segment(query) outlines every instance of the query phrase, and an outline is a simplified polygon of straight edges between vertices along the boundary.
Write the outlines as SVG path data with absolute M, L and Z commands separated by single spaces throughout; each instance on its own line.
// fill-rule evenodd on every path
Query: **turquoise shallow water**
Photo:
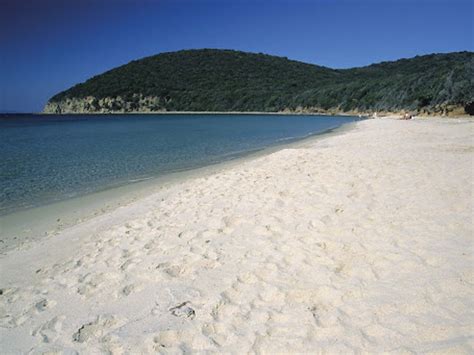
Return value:
M 78 196 L 179 171 L 200 167 L 234 158 L 274 145 L 320 133 L 355 120 L 354 117 L 283 115 L 69 115 L 58 116 L 37 115 L 0 115 L 0 215 Z

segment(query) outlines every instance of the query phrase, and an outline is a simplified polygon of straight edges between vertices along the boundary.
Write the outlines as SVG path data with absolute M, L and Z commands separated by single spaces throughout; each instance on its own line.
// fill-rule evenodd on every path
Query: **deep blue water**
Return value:
M 322 132 L 356 119 L 349 117 L 266 115 L 86 115 L 57 116 L 36 115 L 0 116 L 0 214 L 6 214 L 11 212 L 105 189 L 139 180 L 219 162 L 283 142 Z

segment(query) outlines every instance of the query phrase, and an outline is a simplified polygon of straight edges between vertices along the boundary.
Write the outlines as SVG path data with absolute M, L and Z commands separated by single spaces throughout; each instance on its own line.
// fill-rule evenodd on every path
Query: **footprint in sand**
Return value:
M 126 297 L 132 294 L 132 293 L 141 292 L 139 291 L 143 290 L 143 285 L 136 283 L 132 283 L 127 285 L 120 290 L 118 294 L 118 297 Z
M 156 269 L 160 270 L 167 275 L 173 278 L 178 277 L 184 274 L 186 271 L 184 266 L 176 265 L 174 265 L 168 262 L 163 262 L 165 263 L 161 263 L 156 266 Z
M 62 323 L 65 318 L 64 316 L 58 316 L 60 317 L 55 317 L 50 320 L 42 325 L 31 333 L 33 335 L 41 338 L 42 342 L 46 343 L 50 343 L 54 341 L 58 338 L 62 328 Z
M 20 326 L 46 310 L 55 306 L 57 301 L 51 300 L 45 299 L 45 298 L 37 300 L 32 303 L 28 302 L 25 304 L 20 298 L 19 302 L 16 297 L 17 302 L 23 303 L 23 307 L 21 304 L 17 304 L 19 312 L 14 313 L 10 314 L 6 314 L 7 305 L 3 305 L 0 309 L 0 327 L 10 328 L 14 328 Z M 6 302 L 10 304 L 15 302 L 10 299 Z
M 57 302 L 53 301 L 49 301 L 46 299 L 41 299 L 41 300 L 37 302 L 34 306 L 35 310 L 38 312 L 42 312 L 46 310 L 47 308 L 51 308 L 55 306 Z
M 195 318 L 196 314 L 195 310 L 189 306 L 190 302 L 186 301 L 176 306 L 169 309 L 172 315 L 176 316 L 177 317 L 193 319 Z
M 152 337 L 152 352 L 167 353 L 175 354 L 176 353 L 187 353 L 184 349 L 178 346 L 184 342 L 189 344 L 193 343 L 194 337 L 193 332 L 189 330 L 173 330 L 170 329 L 166 330 L 162 330 L 156 335 Z
M 83 325 L 73 334 L 72 339 L 75 342 L 83 343 L 88 341 L 92 339 L 96 339 L 106 335 L 109 331 L 117 328 L 124 324 L 124 322 L 119 320 L 115 317 L 111 315 L 99 315 L 94 321 L 87 323 Z

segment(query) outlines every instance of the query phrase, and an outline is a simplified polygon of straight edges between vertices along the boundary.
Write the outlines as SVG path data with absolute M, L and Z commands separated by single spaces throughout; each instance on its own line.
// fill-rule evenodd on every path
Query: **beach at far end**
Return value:
M 341 134 L 318 138 L 237 164 L 208 175 L 186 179 L 115 210 L 0 255 L 1 282 L 0 303 L 0 342 L 4 353 L 80 352 L 141 353 L 221 352 L 260 353 L 315 352 L 328 353 L 379 352 L 468 354 L 473 352 L 474 296 L 473 252 L 474 120 L 431 118 L 405 121 L 386 119 L 360 121 Z

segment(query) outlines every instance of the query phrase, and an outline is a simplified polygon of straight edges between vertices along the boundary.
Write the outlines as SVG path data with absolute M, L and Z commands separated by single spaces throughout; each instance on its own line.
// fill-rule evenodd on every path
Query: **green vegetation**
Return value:
M 99 99 L 120 97 L 122 101 L 110 103 L 109 109 L 131 111 L 140 109 L 140 98 L 147 97 L 158 98 L 147 108 L 151 110 L 188 111 L 273 111 L 307 109 L 311 110 L 368 111 L 388 111 L 411 110 L 431 112 L 444 110 L 448 107 L 469 107 L 474 100 L 473 70 L 474 64 L 474 52 L 464 52 L 428 55 L 371 65 L 360 68 L 337 70 L 290 60 L 286 58 L 228 50 L 202 49 L 165 53 L 137 60 L 99 75 L 58 94 L 50 99 L 50 103 L 60 103 L 68 99 L 91 97 L 96 98 L 88 107 L 89 111 L 100 110 Z

